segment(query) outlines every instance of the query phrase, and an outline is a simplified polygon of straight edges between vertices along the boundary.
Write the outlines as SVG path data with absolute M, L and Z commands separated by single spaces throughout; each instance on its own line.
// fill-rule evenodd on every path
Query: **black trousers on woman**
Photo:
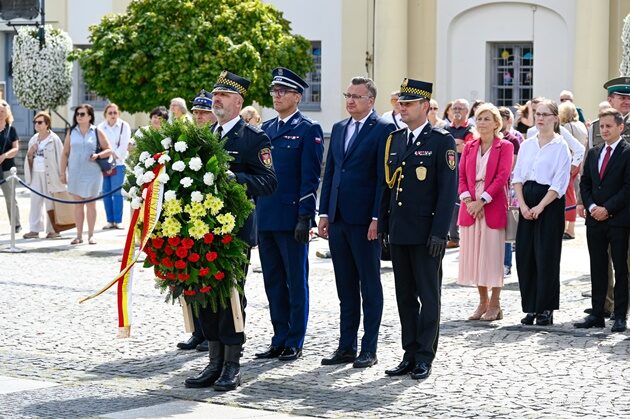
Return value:
M 546 310 L 555 310 L 559 308 L 560 281 L 560 262 L 564 224 L 565 199 L 563 197 L 550 202 L 536 220 L 526 220 L 520 215 L 516 238 L 516 261 L 523 313 L 540 313 Z M 523 184 L 523 194 L 526 205 L 531 208 L 537 205 L 548 191 L 549 185 L 542 185 L 532 181 L 528 181 Z

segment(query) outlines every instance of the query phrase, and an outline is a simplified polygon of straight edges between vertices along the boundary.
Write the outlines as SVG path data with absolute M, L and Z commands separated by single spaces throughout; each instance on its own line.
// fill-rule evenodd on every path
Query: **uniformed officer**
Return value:
M 278 187 L 272 195 L 258 198 L 256 206 L 259 234 L 259 249 L 264 281 L 274 333 L 270 345 L 265 351 L 255 354 L 257 358 L 276 358 L 285 361 L 294 360 L 301 357 L 309 310 L 308 267 L 308 252 L 309 232 L 314 223 L 316 204 L 316 195 L 319 183 L 323 153 L 323 133 L 320 125 L 300 113 L 298 106 L 307 83 L 291 70 L 284 68 L 273 69 L 270 91 L 278 117 L 264 122 L 262 128 L 271 139 L 274 167 L 278 181 Z
M 208 124 L 213 124 L 217 122 L 217 119 L 212 110 L 212 94 L 204 89 L 202 89 L 193 100 L 193 105 L 191 109 L 196 126 L 202 126 Z
M 379 235 L 384 247 L 390 247 L 395 280 L 396 297 L 402 330 L 402 345 L 405 352 L 402 362 L 396 367 L 385 372 L 389 375 L 394 376 L 410 373 L 413 379 L 423 379 L 429 376 L 437 347 L 439 331 L 441 289 L 441 267 L 451 215 L 453 211 L 457 185 L 455 140 L 446 130 L 432 127 L 427 118 L 432 89 L 431 83 L 408 79 L 403 80 L 400 99 L 402 120 L 409 126 L 391 133 L 386 144 L 385 161 L 386 186 L 382 196 L 379 217 Z
M 224 70 L 218 78 L 213 91 L 213 110 L 218 122 L 210 127 L 215 134 L 225 141 L 224 148 L 233 158 L 229 167 L 229 176 L 246 186 L 248 197 L 252 197 L 272 194 L 277 186 L 277 182 L 272 163 L 270 140 L 262 130 L 244 123 L 239 114 L 250 81 Z M 213 387 L 218 391 L 234 390 L 240 383 L 240 356 L 245 338 L 244 333 L 235 331 L 231 306 L 224 307 L 219 306 L 217 312 L 213 312 L 210 306 L 200 310 L 199 316 L 204 335 L 209 342 L 209 350 L 210 364 L 199 374 L 184 381 L 187 387 Z M 256 245 L 256 220 L 254 211 L 246 221 L 238 236 L 251 246 Z M 243 312 L 246 305 L 246 300 L 244 294 L 240 299 Z M 247 273 L 247 264 L 244 268 Z

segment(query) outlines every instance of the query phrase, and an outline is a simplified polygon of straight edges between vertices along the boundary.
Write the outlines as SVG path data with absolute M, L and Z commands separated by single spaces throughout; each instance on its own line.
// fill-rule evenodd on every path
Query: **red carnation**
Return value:
M 165 277 L 164 275 L 160 270 L 156 269 L 154 271 L 156 277 L 161 279 L 165 279 Z
M 151 264 L 154 265 L 158 265 L 160 262 L 158 258 L 154 255 L 151 255 L 149 259 Z
M 164 239 L 160 237 L 156 237 L 151 240 L 152 244 L 152 246 L 156 249 L 161 249 L 164 243 Z
M 190 238 L 183 238 L 181 242 L 182 247 L 187 248 L 185 249 L 190 249 L 192 248 L 194 244 L 194 240 L 193 240 Z
M 197 253 L 192 253 L 188 256 L 188 260 L 193 263 L 199 261 L 200 259 L 200 255 Z
M 199 269 L 199 276 L 205 276 L 209 274 L 210 269 L 207 267 L 203 267 Z
M 172 260 L 166 257 L 161 260 L 161 264 L 166 267 L 169 268 L 173 267 L 173 263 Z
M 187 265 L 185 261 L 181 260 L 179 260 L 174 263 L 175 267 L 175 268 L 180 269 L 185 269 Z
M 207 252 L 205 256 L 208 261 L 211 262 L 212 262 L 218 258 L 218 253 L 216 252 Z
M 184 281 L 188 280 L 190 277 L 190 275 L 188 274 L 178 274 L 178 276 L 179 280 Z
M 226 245 L 227 244 L 229 244 L 232 240 L 232 236 L 228 234 L 229 235 L 225 235 L 222 239 L 221 242 Z
M 185 296 L 192 296 L 196 294 L 196 291 L 194 290 L 184 290 L 183 292 Z
M 172 272 L 168 272 L 166 275 L 166 277 L 167 279 L 172 280 L 176 279 L 176 275 Z
M 170 256 L 173 255 L 174 251 L 174 249 L 168 246 L 164 248 L 164 252 L 168 255 Z
M 199 291 L 201 293 L 206 293 L 212 290 L 212 287 L 210 286 L 205 286 L 207 287 L 200 288 Z
M 180 244 L 180 240 L 181 241 L 179 237 L 170 237 L 169 239 L 168 237 L 168 242 L 171 246 L 176 247 Z
M 223 279 L 224 279 L 225 275 L 224 272 L 220 271 L 214 275 L 215 279 L 219 281 Z
M 209 232 L 210 233 L 206 233 L 203 238 L 205 244 L 211 244 L 213 241 L 214 237 L 213 233 Z
M 175 253 L 178 257 L 183 259 L 184 258 L 188 255 L 188 251 L 186 248 L 182 247 L 178 247 Z

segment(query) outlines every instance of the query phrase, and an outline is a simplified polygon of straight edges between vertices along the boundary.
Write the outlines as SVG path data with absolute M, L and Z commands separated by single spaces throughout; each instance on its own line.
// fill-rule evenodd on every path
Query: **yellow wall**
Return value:
M 407 45 L 408 64 L 407 71 L 408 77 L 434 83 L 436 68 L 436 58 L 438 53 L 436 50 L 437 39 L 436 38 L 436 30 L 437 0 L 408 0 L 408 41 Z M 433 92 L 435 93 L 439 87 L 434 85 Z

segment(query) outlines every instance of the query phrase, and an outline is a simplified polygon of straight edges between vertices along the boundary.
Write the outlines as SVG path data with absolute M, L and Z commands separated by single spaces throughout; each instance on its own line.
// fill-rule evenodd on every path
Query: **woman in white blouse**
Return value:
M 524 324 L 548 325 L 553 324 L 553 311 L 559 308 L 560 277 L 560 261 L 564 223 L 565 201 L 564 195 L 570 178 L 571 156 L 567 144 L 559 134 L 559 123 L 558 108 L 554 101 L 544 100 L 538 106 L 534 115 L 538 133 L 521 144 L 512 182 L 520 205 L 520 214 L 516 240 L 516 261 L 523 311 L 528 314 L 520 321 Z
M 61 181 L 61 171 L 60 166 L 63 149 L 63 145 L 59 137 L 50 130 L 51 119 L 48 113 L 40 112 L 35 115 L 33 121 L 37 133 L 29 140 L 24 170 L 26 183 L 36 190 L 45 195 L 50 195 L 54 192 L 66 191 L 66 187 Z M 30 193 L 30 214 L 29 219 L 30 231 L 22 236 L 26 239 L 39 238 L 39 233 L 45 230 L 49 239 L 59 238 L 60 234 L 54 231 L 51 221 L 47 215 L 46 211 L 53 209 L 53 202 L 34 193 Z
M 103 179 L 102 192 L 104 196 L 103 201 L 106 213 L 107 223 L 103 229 L 122 229 L 123 203 L 123 196 L 121 190 L 110 195 L 106 194 L 119 187 L 123 184 L 125 177 L 125 160 L 128 154 L 128 147 L 131 134 L 131 130 L 129 124 L 120 118 L 120 112 L 118 106 L 114 103 L 110 103 L 105 108 L 104 112 L 105 120 L 97 126 L 106 134 L 112 148 L 112 155 L 116 162 L 116 166 L 115 173 L 108 175 L 104 174 Z

